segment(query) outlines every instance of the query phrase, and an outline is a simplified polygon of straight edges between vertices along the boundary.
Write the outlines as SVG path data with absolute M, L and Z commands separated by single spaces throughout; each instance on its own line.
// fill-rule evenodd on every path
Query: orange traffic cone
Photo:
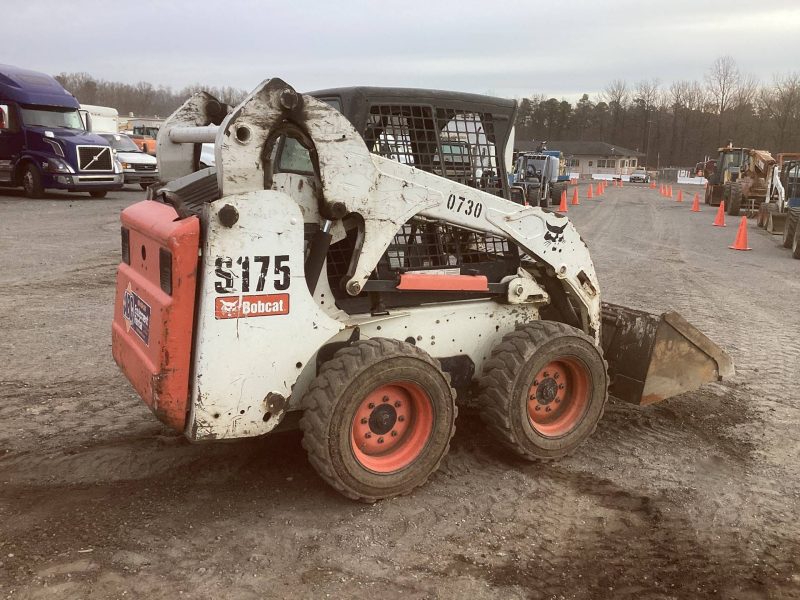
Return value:
M 747 235 L 747 216 L 742 216 L 735 240 L 734 245 L 730 246 L 729 249 L 740 250 L 749 250 L 753 249 L 748 246 Z
M 653 180 L 650 184 L 650 189 L 655 189 L 656 187 L 656 182 L 654 181 Z
M 720 203 L 715 219 L 712 226 L 726 227 L 725 220 L 725 208 L 724 199 Z
M 620 178 L 619 182 L 619 186 L 620 188 L 624 187 L 624 181 Z
M 593 193 L 592 186 L 591 182 L 588 187 L 587 196 L 587 198 L 592 199 L 593 197 Z
M 694 197 L 694 198 L 691 210 L 693 212 L 702 212 L 700 211 L 699 200 L 699 194 L 696 193 Z
M 559 212 L 565 213 L 568 212 L 568 208 L 566 198 L 566 191 L 562 192 L 561 199 L 559 207 Z
M 682 190 L 679 190 L 677 198 L 677 202 L 683 202 L 683 195 Z
M 579 197 L 578 190 L 579 189 L 575 188 L 573 193 L 572 200 L 571 204 L 575 206 L 579 205 Z

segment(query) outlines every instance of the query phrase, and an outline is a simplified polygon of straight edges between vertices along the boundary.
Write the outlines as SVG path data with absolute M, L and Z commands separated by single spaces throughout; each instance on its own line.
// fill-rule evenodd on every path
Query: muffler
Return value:
M 705 335 L 675 312 L 667 312 L 660 316 L 608 303 L 602 303 L 602 345 L 611 378 L 610 394 L 628 402 L 643 405 L 653 404 L 681 393 L 697 389 L 704 384 L 735 375 L 734 366 L 730 357 Z

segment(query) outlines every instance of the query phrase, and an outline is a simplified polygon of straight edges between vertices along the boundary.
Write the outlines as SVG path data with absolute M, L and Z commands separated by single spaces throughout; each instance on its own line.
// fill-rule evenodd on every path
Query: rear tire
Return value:
M 576 328 L 557 322 L 539 320 L 505 336 L 485 365 L 479 400 L 482 418 L 499 441 L 512 451 L 529 460 L 551 460 L 567 455 L 578 447 L 594 432 L 603 412 L 608 395 L 607 365 L 592 339 Z
M 729 198 L 726 202 L 726 210 L 728 215 L 733 216 L 739 216 L 742 199 L 742 186 L 737 181 L 732 184 L 725 184 L 730 185 L 729 194 L 728 193 Z
M 147 190 L 150 184 L 144 183 L 140 183 L 140 188 L 143 190 Z
M 313 467 L 326 482 L 348 498 L 368 502 L 408 493 L 425 482 L 437 469 L 449 449 L 449 444 L 455 430 L 455 393 L 438 362 L 422 350 L 408 343 L 390 339 L 372 338 L 339 350 L 332 359 L 323 364 L 304 399 L 304 413 L 300 423 L 303 434 L 303 443 Z
M 792 255 L 794 259 L 800 259 L 800 227 L 795 229 L 792 245 Z
M 23 170 L 22 180 L 24 192 L 27 198 L 38 199 L 44 197 L 44 190 L 41 175 L 38 169 L 34 166 L 28 163 Z
M 101 191 L 93 190 L 89 192 L 90 196 L 93 198 L 101 199 L 106 197 L 107 193 L 107 191 Z
M 795 233 L 798 228 L 797 226 L 800 219 L 800 208 L 790 208 L 787 214 L 784 228 L 782 244 L 784 248 L 791 248 L 795 237 Z
M 560 182 L 553 185 L 550 190 L 550 197 L 551 205 L 560 205 L 561 197 L 563 192 L 567 190 L 567 184 L 563 182 Z

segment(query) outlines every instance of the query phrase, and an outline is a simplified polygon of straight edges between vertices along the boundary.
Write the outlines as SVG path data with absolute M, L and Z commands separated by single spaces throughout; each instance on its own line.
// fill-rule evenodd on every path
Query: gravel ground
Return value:
M 710 206 L 697 214 L 643 186 L 626 185 L 568 211 L 591 249 L 606 300 L 656 312 L 675 309 L 719 343 L 735 359 L 737 376 L 652 407 L 639 408 L 611 401 L 595 435 L 573 456 L 549 465 L 523 463 L 498 447 L 475 416 L 462 413 L 451 451 L 440 471 L 412 495 L 368 506 L 347 501 L 325 485 L 309 466 L 295 431 L 231 443 L 190 445 L 159 425 L 112 362 L 110 344 L 114 273 L 119 254 L 118 212 L 141 197 L 139 190 L 114 193 L 102 201 L 63 194 L 32 202 L 15 193 L 0 197 L 0 598 L 51 598 L 185 597 L 190 598 L 372 598 L 376 597 L 441 598 L 800 598 L 800 410 L 799 263 L 751 221 L 750 252 L 729 251 L 738 223 L 715 229 Z

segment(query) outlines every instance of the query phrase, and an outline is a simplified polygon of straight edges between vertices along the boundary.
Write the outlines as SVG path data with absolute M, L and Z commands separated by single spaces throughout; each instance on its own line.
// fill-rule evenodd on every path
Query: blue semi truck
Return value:
M 40 198 L 48 188 L 73 192 L 88 192 L 92 197 L 101 198 L 109 191 L 122 188 L 124 181 L 122 168 L 107 140 L 96 134 L 89 132 L 79 110 L 79 102 L 53 78 L 45 74 L 0 64 L 0 186 L 23 188 L 27 197 Z

